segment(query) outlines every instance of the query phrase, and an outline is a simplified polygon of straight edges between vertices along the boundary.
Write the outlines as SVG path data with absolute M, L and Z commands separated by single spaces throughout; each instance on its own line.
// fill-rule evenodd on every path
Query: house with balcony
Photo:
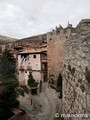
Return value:
M 26 50 L 22 52 L 19 52 L 18 55 L 18 73 L 19 81 L 21 85 L 28 85 L 28 80 L 29 74 L 32 74 L 33 77 L 36 81 L 37 82 L 39 83 L 41 81 L 45 81 L 43 82 L 47 81 L 47 52 L 45 51 L 40 50 L 42 49 L 33 49 L 29 50 Z

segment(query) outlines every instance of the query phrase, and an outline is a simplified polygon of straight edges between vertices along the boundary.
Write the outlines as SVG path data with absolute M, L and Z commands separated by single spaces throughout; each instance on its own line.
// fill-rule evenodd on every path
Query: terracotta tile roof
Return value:
M 17 53 L 19 54 L 30 53 L 40 53 L 42 51 L 39 49 L 33 49 L 31 50 L 26 50 L 22 52 Z

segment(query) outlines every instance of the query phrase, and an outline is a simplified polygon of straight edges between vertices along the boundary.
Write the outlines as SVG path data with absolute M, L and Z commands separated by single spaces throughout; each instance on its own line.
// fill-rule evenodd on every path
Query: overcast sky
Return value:
M 72 26 L 76 26 L 79 22 L 81 19 L 90 18 L 90 0 L 0 0 L 0 35 L 4 35 L 15 38 L 22 38 L 27 37 L 38 34 L 44 33 L 52 30 L 55 26 L 59 26 L 60 23 L 63 27 L 66 27 L 68 22 L 68 21 L 74 25 Z

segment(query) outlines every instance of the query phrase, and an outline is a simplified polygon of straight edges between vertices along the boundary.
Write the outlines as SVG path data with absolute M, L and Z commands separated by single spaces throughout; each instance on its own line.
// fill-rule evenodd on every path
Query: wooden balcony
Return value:
M 41 68 L 42 72 L 47 72 L 47 63 L 42 63 Z
M 41 62 L 47 62 L 47 58 L 48 57 L 45 56 L 41 57 Z

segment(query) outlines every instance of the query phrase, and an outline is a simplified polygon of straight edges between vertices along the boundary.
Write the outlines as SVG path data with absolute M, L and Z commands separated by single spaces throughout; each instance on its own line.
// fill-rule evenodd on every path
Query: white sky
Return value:
M 21 38 L 28 37 L 34 35 L 41 34 L 50 31 L 56 26 L 59 26 L 60 23 L 63 27 L 66 27 L 68 22 L 68 21 L 75 26 L 78 24 L 81 19 L 90 18 L 90 0 L 0 0 L 0 35 L 4 35 L 15 38 Z

